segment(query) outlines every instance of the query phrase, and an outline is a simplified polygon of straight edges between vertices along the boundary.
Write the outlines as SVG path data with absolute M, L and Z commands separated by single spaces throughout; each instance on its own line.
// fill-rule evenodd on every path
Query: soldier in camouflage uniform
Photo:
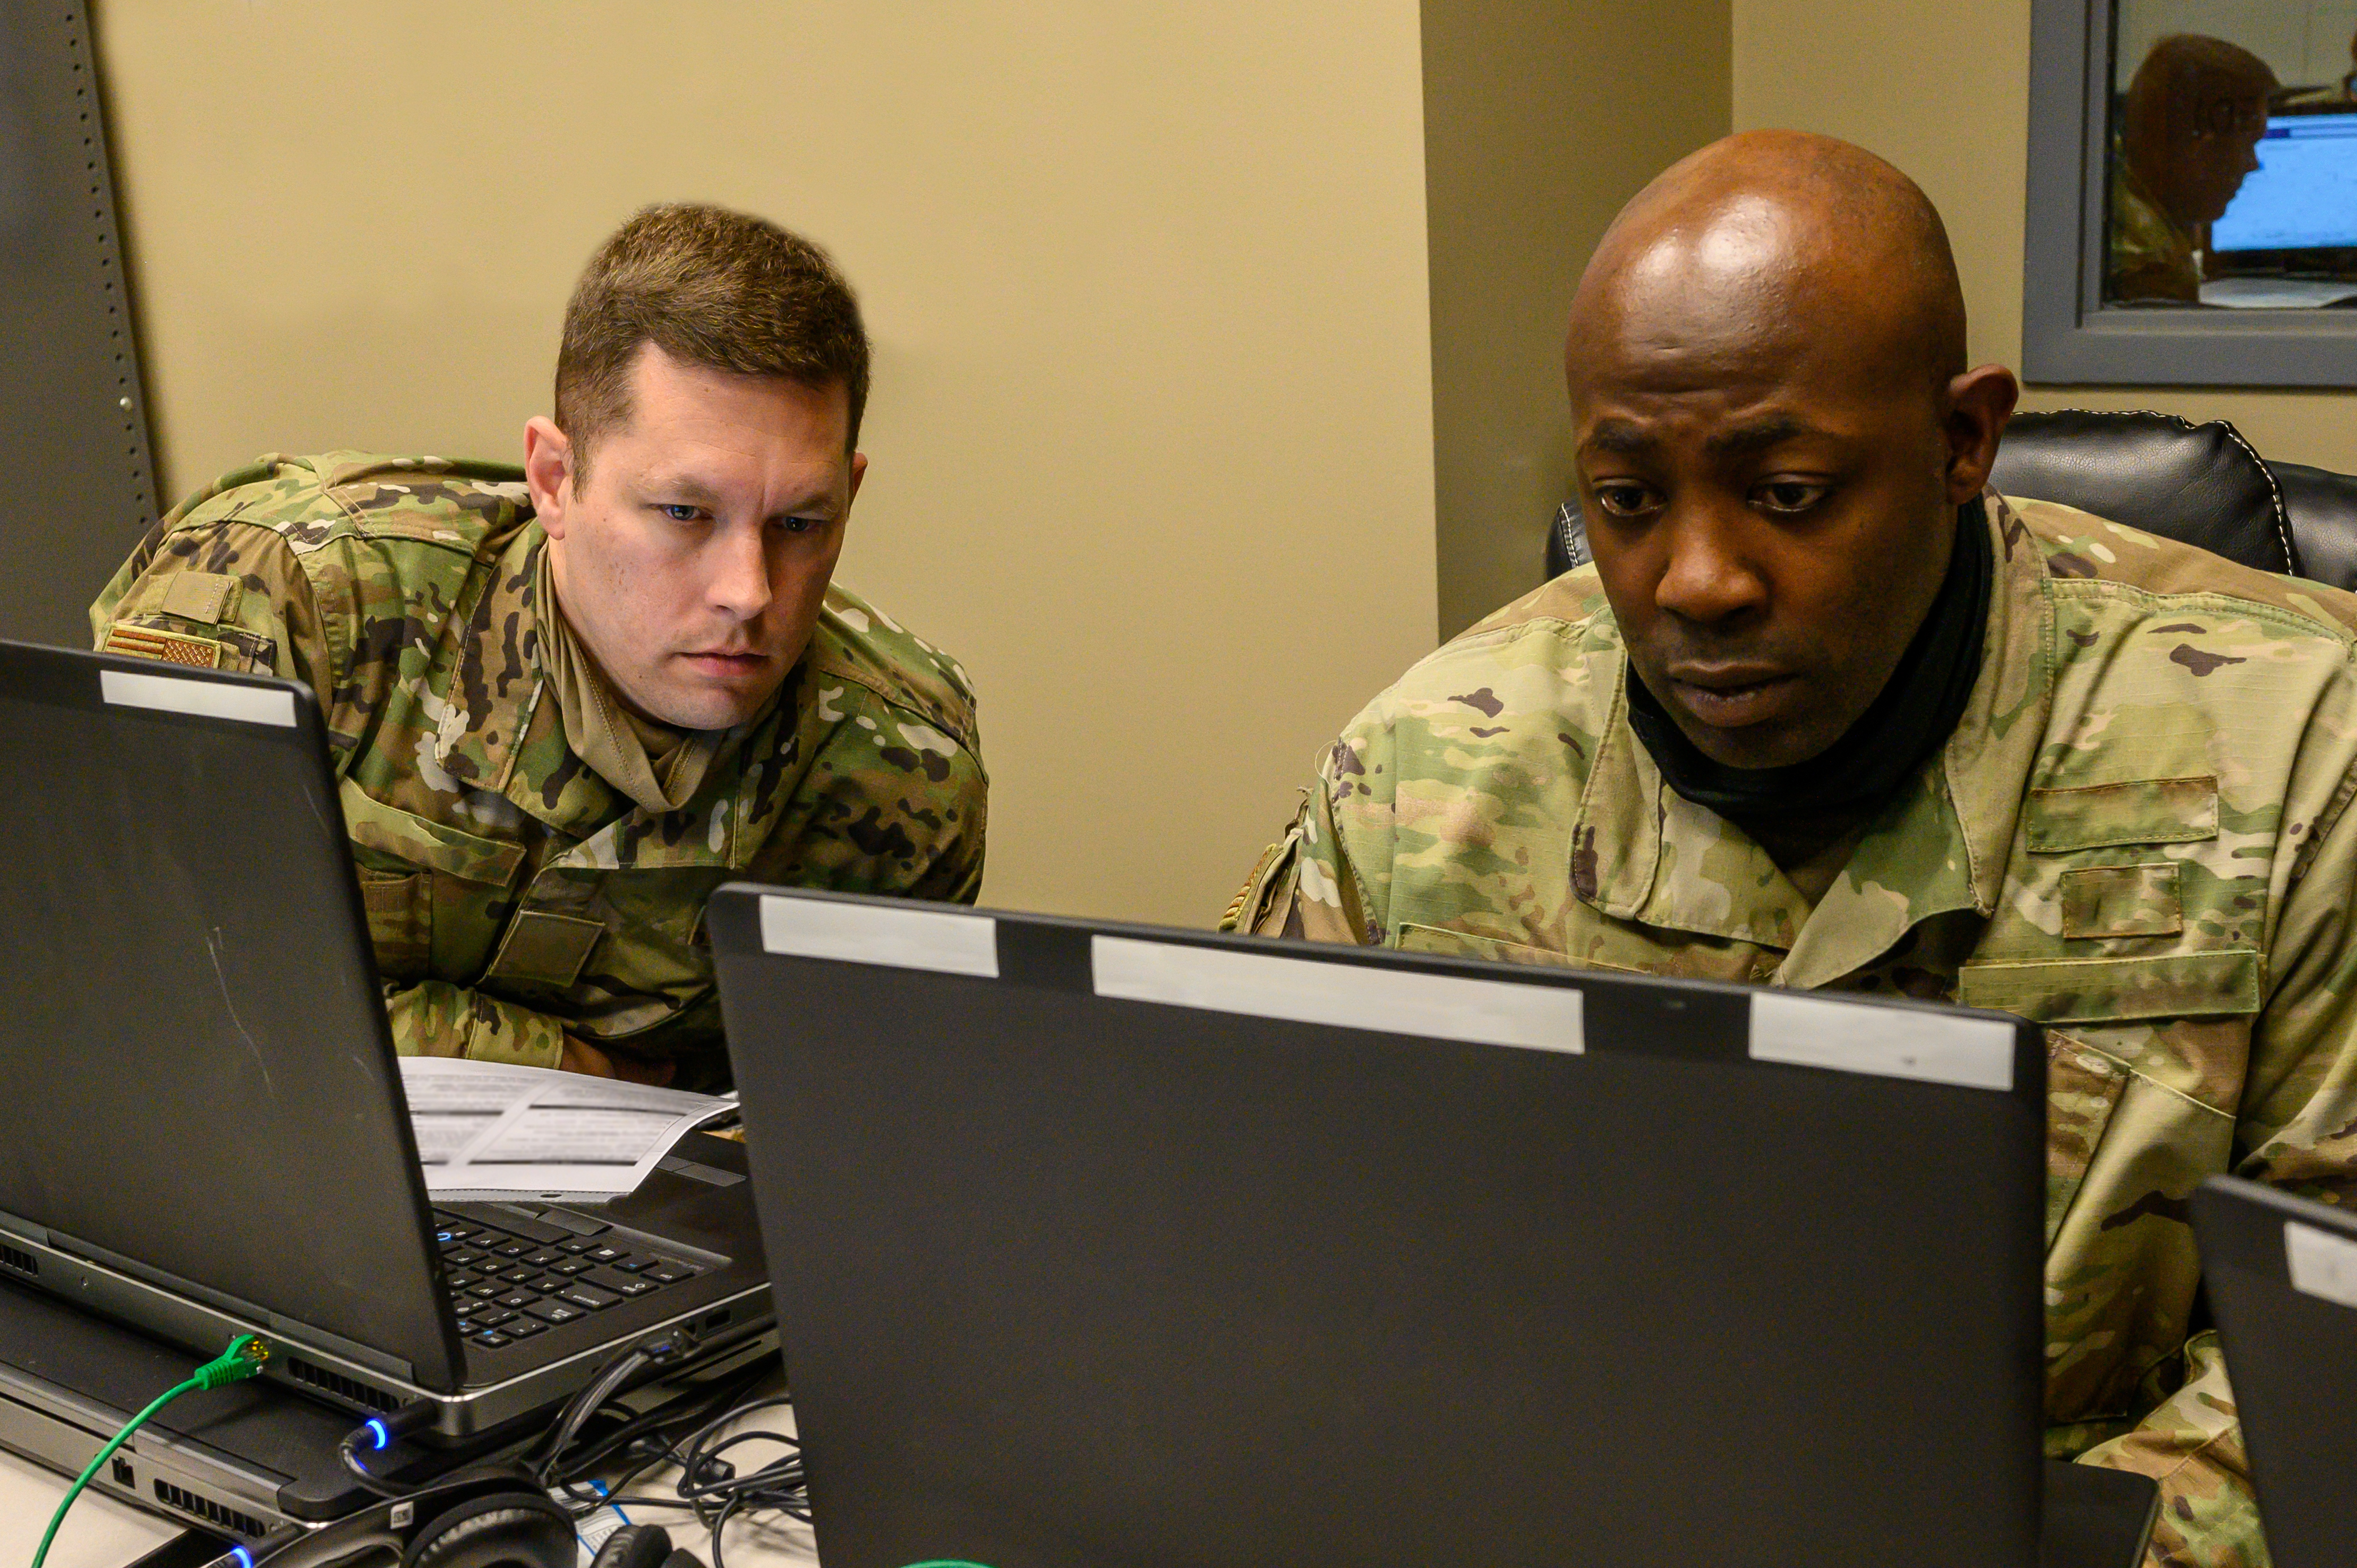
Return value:
M 320 702 L 397 1049 L 717 1086 L 728 1076 L 703 908 L 711 890 L 730 878 L 972 902 L 983 870 L 985 795 L 971 690 L 955 661 L 830 579 L 859 462 L 852 451 L 866 350 L 847 291 L 815 251 L 768 225 L 706 209 L 642 213 L 594 261 L 567 320 L 567 353 L 589 368 L 560 366 L 557 424 L 533 421 L 525 467 L 352 453 L 269 457 L 224 477 L 162 519 L 109 585 L 91 612 L 102 650 L 302 681 Z M 811 365 L 778 348 L 716 367 L 662 351 L 664 284 L 683 274 L 785 326 L 771 337 L 834 345 Z M 659 546 L 666 571 L 608 572 L 616 538 Z M 639 488 L 619 519 L 595 515 L 599 483 Z M 753 467 L 715 456 L 708 431 L 729 421 Z M 566 380 L 596 371 L 602 334 L 607 402 Z M 832 307 L 832 335 L 805 318 Z M 677 624 L 649 611 L 689 607 Z
M 2047 1452 L 2158 1477 L 2164 1493 L 2150 1563 L 2255 1568 L 2266 1561 L 2216 1336 L 2200 1323 L 2188 1195 L 2207 1174 L 2238 1172 L 2331 1202 L 2357 1201 L 2357 597 L 2232 563 L 2050 503 L 1980 489 L 2012 396 L 2010 378 L 1993 366 L 1947 381 L 1954 547 L 1938 564 L 1983 553 L 1984 632 L 1968 682 L 1895 778 L 1847 808 L 1738 820 L 1681 793 L 1708 771 L 1666 737 L 1642 736 L 1645 688 L 1670 689 L 1681 734 L 1774 710 L 1775 684 L 1733 650 L 1778 646 L 1787 541 L 1828 553 L 1864 548 L 1839 509 L 1872 463 L 1820 438 L 1824 384 L 1801 338 L 1837 331 L 1841 353 L 1871 356 L 1877 334 L 1854 324 L 1902 309 L 1907 247 L 1873 244 L 1877 206 L 1857 188 L 1903 184 L 1899 205 L 1922 202 L 1894 169 L 1835 143 L 1785 135 L 1736 138 L 1679 166 L 1630 206 L 1592 263 L 1576 307 L 1570 357 L 1581 485 L 1596 559 L 1490 617 L 1415 667 L 1360 714 L 1327 755 L 1293 828 L 1260 864 L 1226 924 L 1271 934 L 1541 964 L 1911 996 L 2007 1011 L 2047 1026 L 2050 1085 Z M 1734 274 L 1774 272 L 1777 286 L 1750 291 L 1789 330 L 1762 332 L 1757 362 L 1711 341 L 1716 295 L 1707 257 Z M 1885 710 L 1874 682 L 1905 683 L 1922 632 L 1895 665 L 1886 657 L 1846 718 L 1808 745 L 1839 752 L 1842 724 L 1903 738 L 1907 722 Z M 1926 609 L 1897 571 L 1865 575 L 1901 636 L 1944 615 L 1954 565 Z M 1704 367 L 1665 398 L 1630 394 L 1680 338 L 1705 343 Z M 1843 243 L 1869 276 L 1861 295 L 1806 245 L 1844 216 Z M 1803 709 L 1700 740 L 1765 746 L 1811 724 Z M 1714 446 L 1734 499 L 1682 462 Z M 1962 364 L 1962 301 L 1950 324 L 1900 336 L 1951 341 Z M 1709 658 L 1653 656 L 1665 634 L 1717 650 Z M 1652 410 L 1615 435 L 1598 412 Z M 1763 769 L 1807 767 L 1807 757 L 1763 758 Z
M 2260 57 L 2225 40 L 2196 35 L 2175 35 L 2158 40 L 2140 65 L 2122 102 L 2110 193 L 2105 293 L 2115 302 L 2197 304 L 2203 274 L 2201 253 L 2211 224 L 2224 213 L 2248 173 L 2259 166 L 2255 150 L 2266 125 L 2270 95 L 2278 86 L 2271 70 Z

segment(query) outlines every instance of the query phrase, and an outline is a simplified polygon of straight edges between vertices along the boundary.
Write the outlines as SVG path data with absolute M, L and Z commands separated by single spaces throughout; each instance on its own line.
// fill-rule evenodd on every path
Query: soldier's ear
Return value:
M 1994 466 L 2003 431 L 2019 396 L 2020 385 L 2011 371 L 2000 365 L 1982 365 L 1951 380 L 1947 387 L 1949 406 L 1943 424 L 1948 448 L 1948 499 L 1951 505 L 1962 505 L 1980 494 Z
M 524 434 L 524 473 L 534 510 L 548 536 L 563 538 L 571 502 L 574 456 L 570 441 L 553 421 L 545 416 L 535 416 L 527 423 Z

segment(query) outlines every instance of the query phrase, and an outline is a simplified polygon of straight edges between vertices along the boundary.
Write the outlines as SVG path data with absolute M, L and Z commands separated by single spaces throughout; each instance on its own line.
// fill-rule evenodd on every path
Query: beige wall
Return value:
M 1925 188 L 1946 219 L 1964 280 L 1975 359 L 2019 365 L 2030 0 L 1985 0 L 1933 5 L 1919 0 L 1733 0 L 1733 119 L 1737 128 L 1783 126 L 1842 134 L 1892 160 Z M 2268 456 L 2357 471 L 2357 394 L 2337 392 L 2242 392 L 2195 388 L 2039 388 L 2029 389 L 2024 407 L 2149 408 L 2198 419 L 2229 418 Z
M 452 0 L 105 0 L 99 16 L 166 489 L 175 494 L 262 450 L 355 446 L 511 457 L 522 420 L 542 409 L 564 294 L 587 252 L 640 202 L 709 198 L 770 215 L 828 243 L 863 292 L 879 358 L 845 578 L 963 660 L 978 682 L 994 797 L 987 899 L 1002 904 L 1208 924 L 1289 811 L 1319 743 L 1428 645 L 1435 622 L 1432 439 L 1417 7 L 1408 0 L 1201 0 L 1184 7 L 952 0 L 573 0 L 555 7 Z
M 1495 0 L 1424 0 L 1426 199 L 1429 211 L 1440 632 L 1446 637 L 1540 583 L 1545 531 L 1569 489 L 1570 460 L 1562 368 L 1563 334 L 1571 293 L 1595 243 L 1621 205 L 1666 165 L 1729 129 L 1728 0 L 1559 0 L 1545 5 L 1497 4 Z

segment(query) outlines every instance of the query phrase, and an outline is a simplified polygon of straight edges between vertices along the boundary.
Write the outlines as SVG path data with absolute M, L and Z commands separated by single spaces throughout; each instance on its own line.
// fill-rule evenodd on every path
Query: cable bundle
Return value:
M 683 1390 L 642 1413 L 603 1409 L 631 1374 L 618 1362 L 590 1383 L 558 1419 L 535 1468 L 547 1486 L 581 1517 L 608 1505 L 686 1511 L 710 1533 L 712 1568 L 723 1568 L 721 1533 L 731 1520 L 759 1511 L 778 1511 L 807 1523 L 810 1516 L 798 1441 L 784 1432 L 766 1428 L 735 1432 L 726 1429 L 752 1413 L 790 1407 L 791 1396 L 745 1397 L 779 1368 L 775 1352 L 707 1383 Z M 730 1449 L 762 1438 L 784 1445 L 786 1455 L 743 1475 L 726 1456 Z M 654 1491 L 631 1493 L 632 1483 L 667 1464 L 681 1470 L 669 1497 Z M 589 1477 L 619 1464 L 624 1467 L 610 1486 L 591 1489 Z M 608 1429 L 585 1437 L 602 1412 Z

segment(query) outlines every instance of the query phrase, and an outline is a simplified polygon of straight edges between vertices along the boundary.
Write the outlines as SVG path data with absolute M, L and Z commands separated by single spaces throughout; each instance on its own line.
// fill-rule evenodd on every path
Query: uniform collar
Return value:
M 437 720 L 434 756 L 444 770 L 477 788 L 495 791 L 549 826 L 576 834 L 616 815 L 628 800 L 572 755 L 538 658 L 542 612 L 536 588 L 537 567 L 546 537 L 536 520 L 518 533 L 495 560 L 467 621 L 456 670 Z
M 445 770 L 475 789 L 503 790 L 522 729 L 536 704 L 541 681 L 533 647 L 538 627 L 532 584 L 534 562 L 544 537 L 536 521 L 521 530 L 492 561 L 471 606 L 468 606 L 454 672 L 435 719 L 434 760 Z
M 2046 642 L 2049 619 L 2043 560 L 2004 498 L 1990 490 L 1985 510 L 1996 562 L 1981 670 L 1961 719 L 1936 757 L 1912 774 L 1876 812 L 1846 866 L 1813 911 L 1763 849 L 1736 823 L 1684 800 L 1670 789 L 1628 723 L 1626 650 L 1620 650 L 1614 704 L 1575 822 L 1569 874 L 1576 897 L 1616 919 L 1787 950 L 1779 981 L 1802 989 L 1823 984 L 1874 961 L 1919 922 L 1951 910 L 1993 911 L 2049 701 Z

